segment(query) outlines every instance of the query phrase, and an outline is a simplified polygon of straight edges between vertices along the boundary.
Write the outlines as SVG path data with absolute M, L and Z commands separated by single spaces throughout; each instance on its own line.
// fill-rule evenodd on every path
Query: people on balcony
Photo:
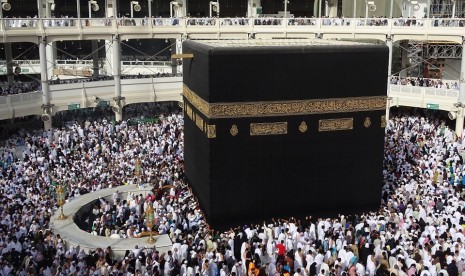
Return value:
M 13 85 L 9 85 L 7 81 L 1 82 L 0 83 L 0 96 L 6 96 L 24 93 L 35 92 L 41 91 L 41 87 L 40 82 L 39 82 L 35 80 L 34 81 L 24 82 L 14 82 Z
M 220 25 L 247 25 L 249 19 L 237 17 L 235 18 L 208 18 L 206 17 L 196 18 L 189 16 L 180 18 L 176 17 L 169 18 L 163 17 L 155 17 L 149 18 L 146 16 L 142 18 L 128 18 L 123 16 L 118 18 L 111 17 L 105 18 L 100 18 L 82 19 L 81 23 L 83 27 L 103 26 L 111 27 L 113 23 L 122 26 L 150 26 L 149 21 L 154 26 L 176 26 L 180 25 L 180 20 L 184 20 L 186 25 L 211 26 L 216 25 L 216 19 L 220 20 Z M 389 26 L 388 18 L 383 16 L 379 17 L 359 17 L 355 21 L 346 19 L 346 16 L 342 15 L 337 17 L 322 16 L 321 21 L 321 26 L 353 26 L 354 23 L 357 26 Z M 31 28 L 37 28 L 39 23 L 37 16 L 33 17 L 21 18 L 17 17 L 11 18 L 5 17 L 5 27 L 9 29 L 28 27 Z M 43 20 L 44 27 L 77 27 L 77 20 L 71 16 L 61 16 L 61 18 L 47 18 Z M 448 17 L 438 18 L 431 16 L 431 23 L 430 27 L 465 27 L 465 20 L 458 18 L 452 18 Z M 405 17 L 393 18 L 392 26 L 399 27 L 423 27 L 427 18 L 420 19 L 413 17 Z M 255 25 L 281 25 L 282 17 L 273 17 L 257 16 L 253 21 Z M 288 25 L 306 25 L 311 26 L 316 25 L 318 17 L 310 20 L 305 17 L 290 17 L 286 19 L 289 21 Z
M 390 83 L 396 85 L 416 86 L 423 87 L 428 87 L 442 89 L 454 89 L 458 90 L 459 89 L 459 85 L 458 81 L 450 80 L 436 79 L 417 77 L 406 77 L 392 76 L 391 79 Z

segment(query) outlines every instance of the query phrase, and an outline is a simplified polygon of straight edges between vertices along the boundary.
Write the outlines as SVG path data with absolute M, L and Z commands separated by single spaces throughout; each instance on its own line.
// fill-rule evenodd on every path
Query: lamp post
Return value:
M 54 0 L 47 0 L 46 3 L 46 16 L 47 18 L 51 18 L 51 11 L 54 11 L 55 9 L 55 4 Z
M 354 2 L 353 5 L 353 10 L 354 8 L 353 13 L 353 18 L 355 19 L 356 18 L 356 14 L 357 0 L 352 1 Z
M 98 1 L 93 0 L 89 0 L 91 1 L 88 1 L 88 17 L 89 19 L 92 18 L 92 9 L 93 11 L 97 11 L 99 10 L 99 6 L 97 2 Z
M 209 4 L 209 17 L 211 18 L 213 17 L 213 13 L 214 11 L 219 18 L 219 13 L 220 9 L 219 2 L 217 1 L 210 1 Z
M 77 6 L 76 5 L 77 9 L 77 16 L 79 23 L 80 21 L 81 16 L 80 7 L 80 0 L 77 0 L 76 4 Z
M 92 2 L 95 2 L 93 1 L 88 1 L 88 18 L 90 19 L 92 16 L 91 10 L 92 8 Z
M 11 4 L 8 3 L 8 0 L 1 0 L 0 2 L 1 6 L 0 11 L 0 19 L 3 18 L 3 10 L 7 11 L 11 10 Z
M 149 243 L 154 243 L 155 241 L 155 240 L 152 235 L 152 229 L 154 225 L 154 210 L 152 206 L 152 203 L 149 199 L 148 204 L 146 211 L 146 225 L 148 228 L 150 232 L 150 236 L 148 240 L 146 241 Z
M 135 165 L 134 176 L 138 178 L 139 179 L 141 175 L 142 170 L 141 165 L 141 160 L 138 156 L 135 161 Z
M 328 0 L 325 0 L 325 17 L 329 17 L 329 4 Z
M 148 0 L 148 16 L 149 20 L 151 20 L 152 14 L 152 0 Z
M 427 0 L 427 14 L 426 16 L 428 20 L 430 17 L 431 4 L 431 0 Z
M 56 189 L 57 199 L 57 203 L 60 207 L 61 209 L 61 213 L 58 218 L 58 220 L 64 220 L 67 218 L 64 214 L 63 211 L 63 206 L 65 203 L 65 191 L 64 187 L 60 184 L 59 184 Z
M 287 4 L 290 2 L 288 0 L 284 0 L 284 18 L 287 18 Z
M 390 5 L 390 14 L 389 18 L 392 19 L 393 17 L 393 4 L 394 0 L 391 0 Z
M 414 9 L 415 12 L 417 9 L 416 7 L 418 6 L 419 9 L 418 2 L 418 1 L 413 0 L 415 1 L 410 1 L 409 9 L 409 13 L 408 17 L 410 18 L 412 15 L 411 16 L 412 8 Z
M 141 10 L 141 6 L 140 6 L 138 1 L 132 1 L 130 2 L 131 18 L 133 18 L 134 11 L 139 12 Z
M 0 3 L 1 4 L 0 11 L 0 21 L 1 19 L 0 25 L 0 29 L 4 30 L 5 28 L 3 17 L 3 10 L 7 11 L 11 10 L 11 4 L 8 3 L 8 0 L 1 0 Z M 11 85 L 13 80 L 11 72 L 12 68 L 12 64 L 10 64 L 11 66 L 7 66 L 8 76 L 9 82 Z M 10 56 L 11 56 L 11 44 L 9 43 L 5 43 L 5 47 L 9 47 L 10 49 L 8 52 L 5 48 L 5 53 Z M 6 58 L 8 63 L 9 58 Z
M 173 18 L 173 14 L 176 18 L 177 14 L 178 9 L 179 11 L 179 6 L 178 2 L 174 1 L 171 1 L 170 4 L 170 18 Z
M 369 1 L 365 0 L 366 6 L 365 16 L 365 20 L 367 23 L 369 8 L 370 6 L 374 5 L 374 1 Z

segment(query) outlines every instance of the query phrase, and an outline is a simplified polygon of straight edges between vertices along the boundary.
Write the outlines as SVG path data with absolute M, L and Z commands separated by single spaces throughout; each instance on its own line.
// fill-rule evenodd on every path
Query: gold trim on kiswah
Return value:
M 184 105 L 185 109 L 184 109 L 187 115 L 196 125 L 200 130 L 206 134 L 208 138 L 216 138 L 216 125 L 209 125 L 198 115 L 200 114 L 195 113 L 188 103 Z
M 204 127 L 204 121 L 197 113 L 195 117 L 195 122 L 198 127 L 203 131 L 205 130 Z
M 386 96 L 357 97 L 303 100 L 285 101 L 249 102 L 217 103 L 209 103 L 201 98 L 194 92 L 185 85 L 183 85 L 183 94 L 188 101 L 205 116 L 210 119 L 221 118 L 259 117 L 284 116 L 318 114 L 339 113 L 367 111 L 381 110 L 385 110 L 386 106 Z
M 202 113 L 206 116 L 210 113 L 210 108 L 208 102 L 205 101 L 201 98 L 194 92 L 191 90 L 185 85 L 183 85 L 183 94 L 194 107 L 195 107 Z
M 250 126 L 250 134 L 251 136 L 264 135 L 276 135 L 287 134 L 287 122 L 275 122 L 273 123 L 251 123 Z
M 299 131 L 303 133 L 307 131 L 308 129 L 308 127 L 305 121 L 302 121 L 300 125 L 299 126 Z
M 353 129 L 353 118 L 339 118 L 337 119 L 325 119 L 319 120 L 319 131 L 321 132 L 330 131 L 351 130 Z
M 191 107 L 187 104 L 186 105 L 185 111 L 188 117 L 192 120 L 194 120 L 193 115 L 193 111 Z
M 239 131 L 237 125 L 235 125 L 235 124 L 231 126 L 230 133 L 232 136 L 236 136 L 237 135 Z
M 369 128 L 370 127 L 372 123 L 370 117 L 366 117 L 364 121 L 364 124 L 365 128 Z
M 384 128 L 386 127 L 386 121 L 387 123 L 386 117 L 387 116 L 383 115 L 381 117 L 381 127 Z
M 216 138 L 216 125 L 207 125 L 207 129 L 206 127 L 207 133 L 207 137 L 210 138 Z

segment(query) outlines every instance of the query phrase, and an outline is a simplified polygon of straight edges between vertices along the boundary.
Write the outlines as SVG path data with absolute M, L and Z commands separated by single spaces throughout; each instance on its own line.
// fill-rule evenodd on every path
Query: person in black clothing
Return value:
M 389 276 L 390 274 L 385 265 L 384 264 L 380 264 L 380 265 L 376 271 L 376 276 Z
M 455 259 L 454 261 L 453 259 L 450 264 L 447 267 L 447 271 L 449 275 L 450 276 L 458 276 L 458 269 L 456 263 Z

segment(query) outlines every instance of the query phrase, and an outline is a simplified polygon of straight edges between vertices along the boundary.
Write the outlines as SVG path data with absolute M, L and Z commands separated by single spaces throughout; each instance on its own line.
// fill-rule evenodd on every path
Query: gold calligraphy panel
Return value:
M 381 117 L 381 127 L 384 128 L 386 127 L 386 116 L 384 115 L 382 116 Z
M 216 138 L 216 125 L 207 125 L 207 129 L 206 127 L 207 133 L 207 137 L 210 138 Z
M 281 116 L 316 114 L 352 112 L 380 110 L 385 110 L 386 106 L 386 96 L 381 96 L 346 98 L 316 99 L 307 100 L 285 101 L 255 102 L 219 103 L 208 103 L 202 99 L 185 85 L 183 87 L 184 95 L 189 102 L 208 118 L 228 118 L 251 117 L 258 117 Z
M 204 122 L 202 118 L 198 115 L 196 114 L 195 118 L 195 122 L 198 127 L 203 131 L 204 131 Z
M 327 119 L 319 120 L 319 132 L 328 131 L 351 130 L 353 129 L 353 118 L 339 118 L 337 119 Z
M 202 117 L 201 117 L 195 112 L 193 110 L 189 104 L 185 104 L 185 111 L 187 115 L 191 120 L 195 122 L 196 126 L 203 132 L 206 133 L 207 137 L 210 138 L 216 138 L 216 125 L 210 125 L 206 124 Z
M 193 111 L 191 107 L 187 104 L 186 103 L 186 107 L 185 110 L 188 117 L 192 120 L 194 120 L 193 117 Z
M 262 135 L 274 135 L 287 134 L 287 122 L 276 122 L 274 123 L 251 123 L 250 126 L 250 134 L 251 136 Z

